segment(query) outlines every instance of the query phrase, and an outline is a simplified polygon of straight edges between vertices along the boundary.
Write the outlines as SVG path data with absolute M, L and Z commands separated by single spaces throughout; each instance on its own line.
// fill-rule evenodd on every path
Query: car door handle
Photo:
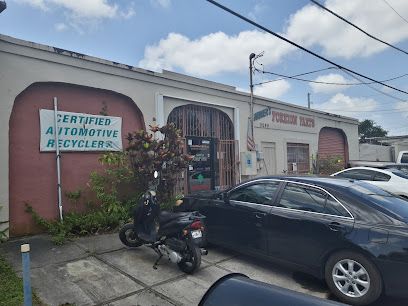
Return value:
M 331 229 L 329 230 L 335 231 L 339 231 L 344 229 L 345 228 L 344 225 L 341 224 L 337 222 L 332 222 L 327 226 Z
M 255 213 L 255 218 L 257 219 L 261 219 L 265 217 L 266 215 L 266 213 Z

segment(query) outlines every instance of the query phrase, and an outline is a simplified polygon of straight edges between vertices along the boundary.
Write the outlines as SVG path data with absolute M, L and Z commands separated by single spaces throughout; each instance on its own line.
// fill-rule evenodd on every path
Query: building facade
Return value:
M 224 189 L 242 180 L 253 176 L 289 173 L 309 173 L 315 156 L 340 156 L 345 163 L 348 159 L 358 159 L 358 120 L 259 97 L 254 98 L 254 136 L 257 152 L 247 152 L 248 120 L 250 111 L 248 94 L 237 90 L 233 87 L 166 71 L 159 73 L 92 57 L 70 51 L 28 42 L 5 36 L 0 36 L 0 203 L 0 229 L 9 227 L 11 235 L 28 234 L 33 226 L 31 219 L 24 211 L 25 202 L 31 205 L 45 218 L 55 218 L 57 214 L 56 169 L 55 152 L 40 150 L 40 132 L 42 122 L 39 115 L 41 109 L 53 110 L 53 98 L 57 98 L 59 111 L 92 115 L 106 114 L 121 119 L 121 136 L 124 149 L 127 142 L 126 133 L 147 127 L 154 123 L 162 125 L 172 121 L 182 132 L 186 151 L 195 157 L 184 178 L 184 192 L 209 189 Z M 99 168 L 97 158 L 102 150 L 64 152 L 62 156 L 61 175 L 63 190 L 72 191 L 87 183 L 90 171 Z M 89 146 L 97 146 L 99 142 L 92 142 Z

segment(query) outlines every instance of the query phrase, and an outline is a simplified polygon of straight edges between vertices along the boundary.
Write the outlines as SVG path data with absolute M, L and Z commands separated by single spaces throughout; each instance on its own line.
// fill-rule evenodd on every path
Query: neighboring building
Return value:
M 57 216 L 56 170 L 55 153 L 45 151 L 42 143 L 40 148 L 40 109 L 53 109 L 53 98 L 57 96 L 59 111 L 97 115 L 102 113 L 121 118 L 121 137 L 126 148 L 126 133 L 151 125 L 154 117 L 159 126 L 172 121 L 182 130 L 188 152 L 196 156 L 187 176 L 185 192 L 206 189 L 224 189 L 247 177 L 241 174 L 256 175 L 291 173 L 305 173 L 311 171 L 312 157 L 333 155 L 340 156 L 345 163 L 348 159 L 358 159 L 358 120 L 348 118 L 260 97 L 255 97 L 254 126 L 255 142 L 258 149 L 258 160 L 247 149 L 247 138 L 249 110 L 249 94 L 238 91 L 233 87 L 166 71 L 158 73 L 88 56 L 74 52 L 24 41 L 0 35 L 0 203 L 4 207 L 0 212 L 0 228 L 9 227 L 12 236 L 29 233 L 33 225 L 30 217 L 24 211 L 24 203 L 30 203 L 43 217 L 52 218 Z M 90 142 L 94 152 L 63 152 L 61 166 L 63 191 L 72 191 L 85 186 L 88 180 L 90 171 L 99 168 L 96 149 L 102 142 Z M 77 139 L 75 144 L 85 143 Z M 102 119 L 102 125 L 109 121 Z
M 399 154 L 402 151 L 408 151 L 408 135 L 402 135 L 398 136 L 391 136 L 377 137 L 367 138 L 368 143 L 361 143 L 359 146 L 359 152 L 360 150 L 359 159 L 362 161 L 377 161 L 392 162 L 396 162 Z

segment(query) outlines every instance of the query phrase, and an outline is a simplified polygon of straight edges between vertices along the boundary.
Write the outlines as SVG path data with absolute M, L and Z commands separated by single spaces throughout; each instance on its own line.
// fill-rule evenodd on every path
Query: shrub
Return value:
M 180 136 L 180 132 L 172 122 L 162 127 L 154 126 L 150 126 L 150 130 L 153 134 L 143 130 L 128 135 L 129 145 L 127 149 L 134 175 L 135 180 L 140 190 L 146 190 L 156 182 L 153 176 L 154 171 L 160 172 L 160 179 L 157 188 L 157 196 L 159 203 L 162 203 L 162 208 L 167 208 L 171 207 L 167 203 L 173 200 L 176 184 L 181 172 L 186 169 L 192 157 L 183 153 L 181 146 L 183 142 Z M 160 133 L 165 137 L 160 137 L 155 133 Z
M 343 157 L 339 156 L 327 156 L 329 157 L 322 158 L 318 158 L 318 170 L 319 174 L 328 175 L 330 175 L 334 173 L 344 169 L 344 161 Z
M 107 153 L 102 155 L 98 160 L 106 167 L 101 173 L 94 171 L 90 174 L 90 183 L 88 184 L 91 190 L 95 192 L 97 201 L 96 205 L 88 201 L 88 206 L 84 212 L 73 211 L 64 214 L 63 222 L 56 220 L 47 220 L 43 218 L 26 202 L 26 212 L 30 213 L 35 222 L 49 233 L 53 237 L 53 241 L 57 244 L 63 244 L 66 239 L 76 236 L 81 236 L 95 234 L 101 232 L 109 232 L 114 230 L 129 220 L 130 216 L 131 208 L 135 206 L 140 195 L 137 191 L 131 196 L 129 196 L 124 199 L 119 199 L 118 186 L 124 183 L 128 183 L 133 181 L 133 174 L 129 166 L 127 154 L 122 152 L 118 153 Z M 81 189 L 76 190 L 78 191 L 66 192 L 68 199 L 73 202 L 76 206 L 82 194 Z

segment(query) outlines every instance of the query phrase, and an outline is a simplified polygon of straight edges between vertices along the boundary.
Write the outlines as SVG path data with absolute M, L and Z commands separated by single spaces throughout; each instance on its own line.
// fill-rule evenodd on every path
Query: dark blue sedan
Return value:
M 288 264 L 318 277 L 325 279 L 331 291 L 342 301 L 355 305 L 366 305 L 378 299 L 382 293 L 392 296 L 408 297 L 408 201 L 393 195 L 366 183 L 349 180 L 329 178 L 301 177 L 264 177 L 248 181 L 223 192 L 205 192 L 185 197 L 184 209 L 198 210 L 206 216 L 207 236 L 209 242 L 262 258 Z

